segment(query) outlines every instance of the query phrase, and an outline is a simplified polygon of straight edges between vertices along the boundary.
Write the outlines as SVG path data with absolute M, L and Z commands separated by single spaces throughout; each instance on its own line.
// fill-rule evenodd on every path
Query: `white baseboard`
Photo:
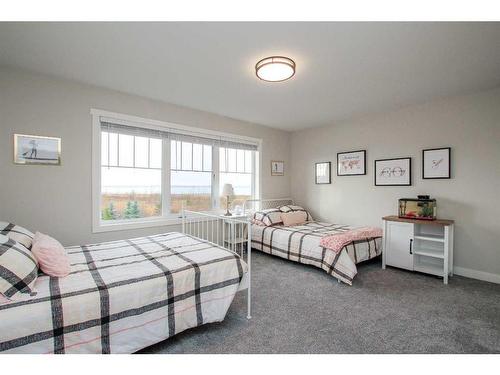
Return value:
M 486 281 L 494 283 L 500 284 L 500 275 L 471 269 L 454 266 L 453 268 L 454 274 L 470 278 Z

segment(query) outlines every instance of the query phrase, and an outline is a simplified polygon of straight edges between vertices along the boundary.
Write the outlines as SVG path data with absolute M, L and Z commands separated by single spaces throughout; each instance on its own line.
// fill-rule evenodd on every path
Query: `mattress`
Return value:
M 11 301 L 0 305 L 0 351 L 10 353 L 130 353 L 163 340 L 187 329 L 208 323 L 222 321 L 247 271 L 247 264 L 236 254 L 196 238 L 175 232 L 152 236 L 67 248 L 71 264 L 71 274 L 61 279 L 40 274 L 35 285 L 36 296 L 17 301 Z
M 380 255 L 382 251 L 382 237 L 372 238 L 361 241 L 356 241 L 346 246 L 338 253 L 320 246 L 321 237 L 345 232 L 356 228 L 351 226 L 318 222 L 311 221 L 302 225 L 286 227 L 282 226 L 267 226 L 252 225 L 252 248 L 273 255 L 301 263 L 315 266 L 324 270 L 329 274 L 346 283 L 351 285 L 357 272 L 356 264 Z

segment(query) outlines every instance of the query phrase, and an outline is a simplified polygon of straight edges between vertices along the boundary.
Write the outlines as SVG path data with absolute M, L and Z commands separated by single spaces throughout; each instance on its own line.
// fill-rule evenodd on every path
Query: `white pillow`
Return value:
M 255 220 L 262 222 L 265 226 L 270 226 L 282 223 L 281 212 L 280 210 L 276 208 L 271 208 L 273 209 L 267 209 L 255 212 L 253 218 Z
M 15 299 L 23 294 L 34 295 L 34 285 L 38 275 L 38 263 L 32 253 L 23 245 L 4 235 L 0 234 L 0 293 L 10 299 Z
M 0 234 L 4 235 L 19 243 L 23 245 L 27 248 L 30 249 L 32 245 L 33 237 L 34 239 L 34 234 L 28 230 L 18 225 L 7 222 L 0 222 Z

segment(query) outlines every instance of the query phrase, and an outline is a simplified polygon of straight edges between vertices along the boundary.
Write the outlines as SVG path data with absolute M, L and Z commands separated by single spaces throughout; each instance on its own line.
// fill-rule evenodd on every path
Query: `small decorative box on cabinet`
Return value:
M 382 269 L 387 265 L 409 270 L 421 272 L 443 277 L 444 284 L 448 284 L 448 276 L 453 276 L 453 244 L 454 220 L 440 220 L 426 221 L 411 219 L 400 218 L 397 216 L 383 216 L 384 230 L 383 240 Z

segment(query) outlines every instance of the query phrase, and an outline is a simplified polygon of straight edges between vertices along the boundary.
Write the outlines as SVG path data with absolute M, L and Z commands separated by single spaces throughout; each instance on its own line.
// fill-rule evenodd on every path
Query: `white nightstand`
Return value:
M 448 276 L 453 276 L 453 250 L 454 220 L 434 220 L 430 221 L 401 218 L 397 216 L 387 216 L 383 218 L 384 227 L 382 262 L 382 268 L 385 269 L 386 265 L 397 267 L 409 270 L 431 274 L 442 277 L 444 284 L 448 284 Z
M 219 216 L 224 220 L 223 231 L 223 240 L 225 244 L 227 244 L 228 248 L 242 255 L 246 247 L 247 239 L 247 227 L 244 223 L 236 221 L 230 219 L 236 219 L 245 221 L 250 217 L 247 215 L 238 215 L 226 216 L 222 214 Z

